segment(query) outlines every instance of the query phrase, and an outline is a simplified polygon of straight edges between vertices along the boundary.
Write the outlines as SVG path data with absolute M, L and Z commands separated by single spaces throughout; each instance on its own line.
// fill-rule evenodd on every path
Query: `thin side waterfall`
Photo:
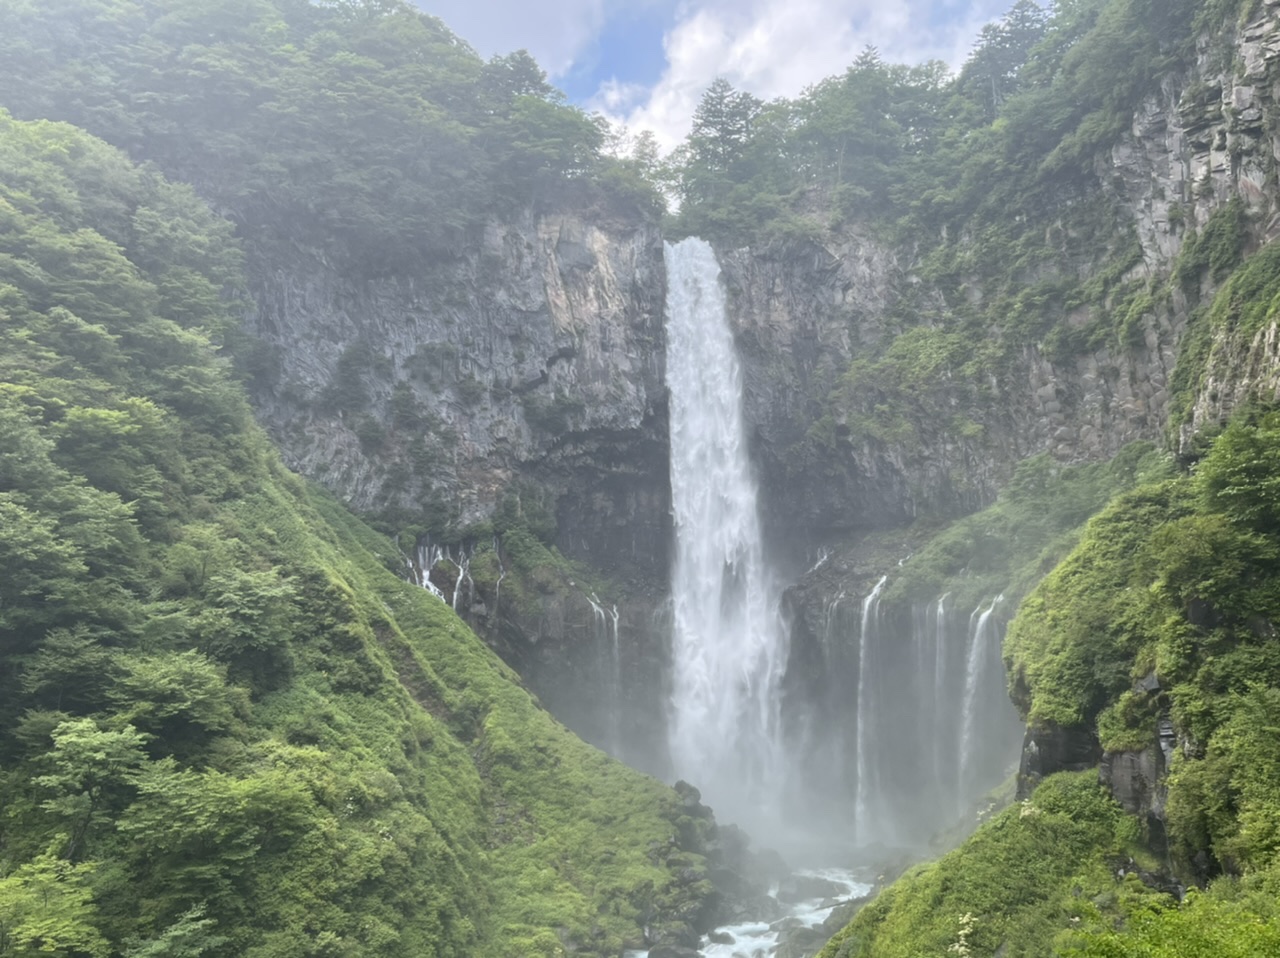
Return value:
M 992 617 L 1004 599 L 1001 595 L 996 597 L 986 609 L 979 614 L 980 606 L 975 611 L 976 623 L 973 627 L 965 676 L 965 696 L 961 726 L 960 767 L 962 776 L 972 776 L 974 770 L 978 743 L 977 727 L 982 681 L 991 674 L 993 658 L 998 660 L 1002 630 L 995 627 L 997 621 Z M 963 792 L 968 783 L 962 780 L 960 784 Z
M 669 741 L 674 773 L 695 782 L 726 821 L 768 822 L 783 786 L 779 688 L 786 663 L 789 641 L 779 611 L 779 591 L 767 576 L 757 505 L 757 489 L 749 462 L 742 408 L 742 376 L 728 320 L 718 264 L 708 243 L 692 238 L 667 247 L 667 382 L 670 393 L 670 466 L 676 546 L 672 585 L 672 689 Z
M 852 842 L 862 847 L 922 844 L 972 810 L 980 798 L 1010 774 L 1019 752 L 1022 724 L 1008 696 L 1001 648 L 1008 611 L 1002 598 L 984 599 L 969 613 L 951 593 L 916 603 L 888 602 L 890 576 L 866 581 L 860 598 L 842 593 L 824 605 L 814 660 L 805 665 L 823 692 L 818 719 L 806 725 L 806 738 L 799 740 L 798 779 L 821 784 L 844 799 L 824 806 L 836 810 L 831 829 L 852 818 Z
M 586 596 L 594 614 L 594 633 L 600 670 L 600 686 L 604 694 L 606 734 L 604 744 L 605 750 L 616 757 L 621 757 L 621 705 L 622 689 L 619 633 L 619 615 L 616 603 L 607 609 L 594 592 Z
M 868 807 L 871 795 L 872 740 L 870 726 L 872 722 L 872 685 L 870 681 L 872 647 L 877 637 L 879 598 L 888 576 L 880 578 L 872 592 L 863 600 L 859 638 L 856 731 L 856 774 L 855 837 L 862 842 L 869 829 Z
M 934 627 L 933 632 L 934 653 L 933 674 L 933 707 L 935 720 L 944 713 L 947 678 L 947 603 L 951 593 L 944 593 L 933 606 Z M 935 736 L 932 750 L 935 781 L 941 781 L 945 761 L 943 740 L 941 736 Z

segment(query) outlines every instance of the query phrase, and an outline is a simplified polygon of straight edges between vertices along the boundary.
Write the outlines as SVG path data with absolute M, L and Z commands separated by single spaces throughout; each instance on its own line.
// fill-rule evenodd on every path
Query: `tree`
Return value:
M 57 956 L 103 958 L 111 953 L 110 945 L 95 926 L 97 911 L 86 880 L 95 867 L 91 864 L 76 865 L 46 853 L 19 867 L 11 874 L 0 879 L 0 958 L 57 958 Z
M 693 116 L 692 127 L 688 140 L 693 162 L 705 170 L 716 173 L 728 173 L 737 159 L 741 157 L 753 132 L 753 125 L 763 106 L 762 101 L 748 93 L 735 90 L 727 79 L 718 76 L 702 96 Z
M 145 941 L 131 940 L 124 958 L 196 958 L 227 943 L 228 939 L 213 932 L 217 924 L 214 919 L 204 917 L 205 906 L 201 904 L 192 907 L 157 937 Z
M 972 98 L 984 104 L 989 119 L 994 118 L 1003 103 L 1018 90 L 1021 69 L 1028 62 L 1033 48 L 1044 36 L 1049 20 L 1049 13 L 1034 0 L 1018 0 L 1001 20 L 984 26 L 974 49 L 961 74 L 961 85 Z
M 1197 481 L 1202 495 L 1208 505 L 1223 512 L 1236 522 L 1261 532 L 1274 532 L 1280 528 L 1280 472 L 1276 470 L 1277 456 L 1280 452 L 1280 412 L 1265 415 L 1256 425 L 1238 417 L 1216 440 L 1210 452 L 1197 467 Z
M 130 725 L 117 729 L 103 729 L 90 717 L 63 722 L 53 732 L 54 749 L 44 759 L 49 772 L 36 778 L 35 783 L 53 795 L 42 804 L 44 809 L 65 819 L 70 830 L 63 856 L 74 862 L 81 854 L 93 828 L 109 821 L 132 790 L 132 784 L 147 759 L 142 749 L 148 738 Z

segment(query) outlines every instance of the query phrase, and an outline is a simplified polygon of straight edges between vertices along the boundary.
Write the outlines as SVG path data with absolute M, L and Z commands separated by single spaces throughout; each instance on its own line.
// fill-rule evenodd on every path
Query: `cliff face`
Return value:
M 424 262 L 416 274 L 360 278 L 303 248 L 290 261 L 254 259 L 252 332 L 266 344 L 254 395 L 258 413 L 292 467 L 315 479 L 360 510 L 383 514 L 400 528 L 456 529 L 447 558 L 416 560 L 413 541 L 399 543 L 460 614 L 517 669 L 553 712 L 587 740 L 626 757 L 638 767 L 661 771 L 665 642 L 655 630 L 666 574 L 669 528 L 663 311 L 665 285 L 661 236 L 652 222 L 608 210 L 583 208 L 490 223 L 474 242 L 446 261 Z M 612 577 L 581 582 L 573 567 L 548 555 L 522 567 L 499 542 L 485 578 L 475 552 L 490 543 L 485 523 L 505 501 L 508 514 L 550 513 L 559 550 Z
M 252 277 L 257 308 L 250 329 L 267 344 L 275 361 L 255 392 L 256 405 L 291 466 L 317 479 L 360 510 L 422 515 L 424 508 L 462 528 L 484 519 L 523 480 L 533 480 L 574 505 L 560 516 L 562 541 L 605 566 L 624 560 L 646 566 L 663 564 L 666 531 L 665 400 L 663 381 L 663 281 L 661 240 L 653 224 L 600 211 L 579 210 L 490 223 L 476 242 L 447 261 L 424 263 L 416 274 L 364 279 L 336 271 L 312 251 L 300 250 L 292 263 L 273 262 Z
M 259 408 L 290 462 L 360 508 L 418 510 L 427 502 L 463 525 L 485 518 L 517 481 L 531 478 L 549 489 L 560 504 L 561 548 L 607 567 L 624 560 L 664 578 L 668 536 L 661 236 L 653 223 L 612 211 L 582 208 L 494 223 L 449 262 L 425 263 L 416 275 L 354 280 L 307 251 L 256 275 L 254 331 L 273 349 L 276 361 L 256 392 Z M 1193 307 L 1213 291 L 1211 271 L 1193 289 L 1171 284 L 1168 296 L 1135 311 L 1124 341 L 1085 351 L 1022 344 L 978 382 L 945 372 L 919 390 L 926 402 L 895 437 L 859 429 L 849 410 L 871 421 L 884 412 L 869 389 L 831 417 L 830 395 L 849 382 L 848 367 L 916 325 L 944 325 L 948 314 L 989 296 L 976 277 L 959 302 L 928 286 L 908 251 L 892 249 L 854 228 L 772 248 L 719 251 L 745 366 L 747 405 L 771 519 L 807 539 L 823 531 L 893 526 L 924 510 L 958 514 L 990 502 L 1019 460 L 1046 450 L 1062 461 L 1103 460 L 1134 439 L 1158 439 L 1166 425 L 1179 341 Z M 1142 250 L 1122 282 L 1169 278 L 1185 241 L 1235 198 L 1244 204 L 1252 246 L 1280 234 L 1276 213 L 1276 62 L 1280 57 L 1280 0 L 1268 0 L 1253 23 L 1202 40 L 1194 67 L 1168 77 L 1135 114 L 1130 129 L 1096 164 L 1097 189 L 1114 201 Z M 1194 410 L 1197 425 L 1218 419 L 1246 392 L 1269 388 L 1266 333 L 1207 378 Z M 1068 329 L 1092 321 L 1087 306 L 1063 315 Z
M 921 385 L 896 436 L 889 429 L 867 430 L 854 421 L 901 415 L 902 396 L 887 397 L 846 377 L 844 385 L 854 399 L 827 424 L 830 395 L 853 360 L 884 345 L 912 324 L 928 325 L 990 297 L 978 277 L 953 299 L 923 282 L 910 255 L 852 232 L 779 250 L 738 250 L 721 254 L 747 368 L 747 415 L 757 428 L 757 450 L 772 517 L 779 528 L 805 530 L 802 538 L 895 525 L 922 511 L 958 514 L 990 502 L 1018 461 L 1043 451 L 1064 462 L 1105 460 L 1133 440 L 1161 438 L 1168 422 L 1180 342 L 1194 308 L 1213 294 L 1217 278 L 1208 269 L 1187 288 L 1170 281 L 1187 237 L 1205 234 L 1215 214 L 1236 200 L 1243 208 L 1243 244 L 1254 248 L 1280 235 L 1277 207 L 1277 62 L 1280 58 L 1280 1 L 1268 0 L 1251 23 L 1201 38 L 1194 67 L 1168 77 L 1135 113 L 1130 128 L 1095 164 L 1096 190 L 1114 204 L 1118 230 L 1131 229 L 1141 252 L 1116 285 L 1154 281 L 1168 292 L 1133 310 L 1121 341 L 1082 351 L 1031 343 L 1018 347 L 977 383 L 948 370 Z M 1222 419 L 1247 396 L 1276 394 L 1274 332 L 1260 331 L 1242 344 L 1219 332 L 1208 372 L 1198 387 L 1188 436 Z M 1081 329 L 1097 319 L 1081 306 L 1059 317 L 1066 329 Z M 818 457 L 812 454 L 815 426 L 826 427 Z

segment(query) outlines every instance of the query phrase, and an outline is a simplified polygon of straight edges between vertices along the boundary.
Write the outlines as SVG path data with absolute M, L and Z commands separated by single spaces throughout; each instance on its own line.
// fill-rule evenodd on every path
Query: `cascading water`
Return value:
M 994 599 L 984 611 L 979 605 L 973 617 L 965 675 L 965 693 L 961 726 L 960 759 L 961 780 L 958 784 L 961 793 L 967 790 L 970 783 L 965 780 L 974 774 L 979 743 L 977 726 L 979 709 L 981 705 L 980 693 L 984 676 L 989 675 L 999 657 L 1000 644 L 999 635 L 993 615 L 1004 599 L 1002 595 Z
M 594 631 L 600 668 L 599 684 L 605 699 L 605 737 L 603 747 L 613 756 L 622 757 L 621 717 L 622 677 L 619 632 L 619 612 L 616 604 L 606 609 L 594 592 L 586 596 L 594 615 Z
M 823 634 L 814 637 L 817 660 L 809 674 L 821 676 L 824 699 L 815 706 L 823 720 L 807 719 L 796 778 L 844 793 L 843 820 L 853 819 L 853 840 L 861 846 L 923 843 L 953 823 L 1007 775 L 1018 753 L 1022 727 L 1005 689 L 1005 673 L 1000 651 L 1005 625 L 1003 601 L 985 599 L 969 614 L 948 594 L 925 603 L 886 605 L 887 578 L 867 581 L 860 604 L 852 596 L 828 603 L 823 610 Z M 829 801 L 839 823 L 840 804 Z
M 783 783 L 779 688 L 786 665 L 788 637 L 779 613 L 778 597 L 765 568 L 756 487 L 748 456 L 742 409 L 742 377 L 727 317 L 718 263 L 708 243 L 692 238 L 667 247 L 667 382 L 670 393 L 670 464 L 676 544 L 672 583 L 672 688 L 669 745 L 675 774 L 697 782 L 724 820 L 767 822 Z
M 856 835 L 861 838 L 869 829 L 869 804 L 871 792 L 871 726 L 873 711 L 871 673 L 874 638 L 878 635 L 879 597 L 888 577 L 882 577 L 868 596 L 863 600 L 859 636 L 856 725 L 856 793 L 854 827 Z

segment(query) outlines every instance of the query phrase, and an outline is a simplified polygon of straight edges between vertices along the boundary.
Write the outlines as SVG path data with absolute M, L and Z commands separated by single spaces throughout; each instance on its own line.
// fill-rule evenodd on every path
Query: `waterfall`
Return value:
M 933 646 L 934 650 L 932 704 L 935 728 L 939 717 L 945 714 L 945 696 L 947 685 L 947 603 L 951 593 L 945 593 L 933 605 Z M 935 781 L 943 781 L 942 770 L 946 761 L 942 736 L 935 736 L 932 743 L 933 770 Z
M 871 592 L 863 601 L 859 637 L 856 727 L 856 770 L 855 835 L 862 842 L 868 830 L 868 804 L 870 796 L 871 755 L 872 743 L 869 727 L 872 721 L 871 684 L 868 680 L 871 664 L 872 646 L 877 637 L 879 598 L 887 577 L 881 577 Z
M 1002 630 L 997 628 L 993 615 L 1003 600 L 1003 594 L 996 597 L 983 612 L 981 604 L 975 611 L 976 623 L 972 626 L 965 675 L 965 695 L 962 715 L 959 759 L 962 778 L 959 784 L 962 793 L 968 784 L 965 778 L 973 775 L 976 766 L 978 742 L 977 726 L 983 680 L 992 674 L 992 659 L 999 660 Z
M 832 835 L 841 822 L 852 820 L 852 841 L 859 846 L 923 844 L 971 810 L 977 800 L 1009 774 L 1018 756 L 1022 725 L 1005 689 L 1006 677 L 1000 653 L 1007 611 L 1004 600 L 985 598 L 969 613 L 951 592 L 928 601 L 905 604 L 886 601 L 891 579 L 879 576 L 866 582 L 860 597 L 835 591 L 826 599 L 811 648 L 819 658 L 809 673 L 814 691 L 822 695 L 810 738 L 804 742 L 800 777 L 827 790 L 832 799 L 813 807 L 835 809 L 833 820 L 820 826 Z M 792 639 L 799 649 L 807 634 L 798 632 Z
M 441 550 L 437 547 L 420 544 L 416 547 L 413 559 L 407 561 L 410 577 L 417 585 L 426 590 L 443 602 L 447 602 L 443 591 L 431 581 L 430 574 L 435 565 L 444 557 Z
M 718 265 L 709 244 L 693 238 L 667 247 L 667 382 L 670 394 L 670 467 L 676 546 L 672 578 L 672 691 L 669 730 L 671 758 L 676 775 L 695 781 L 725 820 L 762 821 L 777 802 L 783 784 L 779 686 L 786 663 L 788 639 L 779 611 L 778 592 L 766 575 L 754 477 L 750 466 L 742 407 L 742 377 L 728 321 Z
M 675 536 L 670 602 L 671 682 L 667 731 L 671 770 L 699 787 L 722 820 L 771 829 L 761 833 L 776 842 L 782 810 L 827 843 L 852 839 L 862 845 L 926 842 L 1003 778 L 1017 754 L 1020 725 L 1006 694 L 999 652 L 1004 629 L 999 599 L 985 601 L 968 617 L 948 594 L 908 608 L 882 601 L 889 577 L 879 577 L 860 600 L 843 592 L 826 602 L 819 622 L 796 621 L 796 647 L 780 612 L 781 594 L 767 567 L 742 409 L 743 382 L 714 253 L 706 242 L 691 239 L 667 248 L 667 382 L 670 398 L 670 476 Z M 593 598 L 603 652 L 612 636 L 604 607 Z M 830 557 L 819 552 L 809 573 L 817 574 Z M 610 670 L 603 683 L 613 696 L 617 672 Z
M 598 660 L 600 664 L 600 687 L 603 692 L 605 732 L 604 749 L 616 757 L 622 757 L 621 746 L 621 708 L 622 686 L 619 632 L 619 615 L 616 603 L 607 609 L 594 592 L 585 597 L 593 610 Z

